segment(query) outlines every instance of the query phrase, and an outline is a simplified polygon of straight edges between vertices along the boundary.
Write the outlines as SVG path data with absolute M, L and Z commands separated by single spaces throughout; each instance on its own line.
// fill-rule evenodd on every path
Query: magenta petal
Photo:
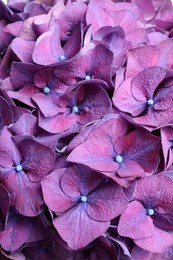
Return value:
M 73 203 L 69 197 L 63 192 L 60 185 L 60 181 L 64 173 L 65 169 L 61 169 L 53 172 L 44 178 L 41 183 L 42 187 L 43 194 L 44 200 L 47 205 L 50 209 L 51 210 L 55 212 L 62 212 L 67 210 L 74 206 L 77 203 Z
M 154 175 L 139 179 L 136 184 L 136 187 L 134 192 L 133 197 L 137 200 L 143 201 L 146 205 L 149 201 L 151 207 L 155 208 L 159 213 L 172 213 L 173 207 L 173 198 L 172 196 L 173 182 L 171 178 L 164 174 L 160 174 L 158 175 Z M 156 191 L 162 191 L 157 193 Z
M 20 117 L 14 124 L 10 126 L 10 131 L 11 131 L 17 135 L 28 135 L 33 136 L 38 132 L 39 128 L 37 124 L 37 118 L 31 114 L 27 113 L 22 114 Z
M 171 233 L 166 232 L 155 227 L 154 227 L 152 236 L 140 239 L 136 239 L 134 240 L 135 244 L 144 249 L 155 253 L 161 253 L 165 252 L 168 248 L 172 246 L 173 242 L 173 234 Z M 148 226 L 147 227 L 148 229 Z
M 21 156 L 19 151 L 17 149 L 12 138 L 12 135 L 9 130 L 5 127 L 4 127 L 1 133 L 0 138 L 0 166 L 5 167 L 10 167 L 14 165 L 12 164 L 19 164 L 21 160 Z
M 120 154 L 124 155 L 125 159 L 128 160 L 136 161 L 144 170 L 148 172 L 152 172 L 156 165 L 159 153 L 160 147 L 160 138 L 156 137 L 152 135 L 146 131 L 139 130 L 135 130 L 115 142 L 114 146 L 117 153 Z M 146 140 L 142 143 L 141 140 Z
M 147 211 L 140 202 L 136 201 L 132 201 L 128 206 L 126 210 L 122 213 L 118 226 L 118 233 L 123 236 L 132 238 L 133 239 L 139 239 L 152 236 L 154 229 L 153 221 L 152 220 L 150 216 L 147 216 Z
M 166 70 L 164 68 L 160 67 L 150 67 L 144 70 L 140 73 L 133 79 L 131 88 L 132 94 L 135 99 L 139 101 L 147 101 L 147 99 L 149 99 L 153 98 L 154 92 L 158 86 L 160 82 L 164 79 L 166 74 Z
M 35 216 L 39 214 L 42 210 L 43 201 L 42 197 L 41 188 L 39 183 L 32 183 L 28 178 L 26 174 L 22 171 L 17 172 L 14 170 L 10 170 L 10 171 L 0 175 L 1 181 L 3 184 L 8 190 L 10 194 L 11 198 L 11 205 L 14 206 L 19 213 L 25 216 Z
M 55 219 L 54 218 L 53 224 L 62 238 L 67 242 L 69 247 L 74 250 L 82 248 L 89 244 L 91 242 L 98 237 L 105 233 L 109 226 L 109 222 L 98 222 L 93 220 L 88 216 L 86 212 L 83 204 L 80 204 L 60 215 Z
M 77 121 L 81 124 L 85 124 L 96 119 L 98 119 L 105 115 L 109 110 L 111 106 L 109 98 L 105 90 L 98 86 L 93 84 L 88 84 L 86 83 L 77 89 L 75 96 L 75 99 L 78 104 L 79 101 L 79 110 L 81 113 L 79 112 L 79 116 L 77 113 Z M 99 103 L 98 101 L 99 98 Z
M 119 176 L 123 178 L 127 178 L 131 180 L 132 180 L 137 177 L 142 177 L 144 174 L 144 170 L 136 161 L 130 160 L 124 160 L 117 172 Z
M 4 126 L 6 125 L 7 126 L 11 124 L 12 122 L 13 124 L 13 113 L 11 108 L 9 104 L 5 99 L 6 98 L 0 97 L 0 129 Z
M 66 196 L 74 197 L 82 195 L 86 195 L 98 187 L 102 181 L 103 183 L 103 179 L 101 178 L 100 177 L 98 173 L 92 171 L 90 168 L 81 165 L 79 166 L 74 166 L 67 168 L 67 169 L 62 177 L 61 182 L 61 187 L 64 193 L 68 195 Z
M 123 82 L 118 89 L 114 91 L 113 100 L 114 105 L 119 109 L 124 112 L 127 112 L 134 116 L 136 116 L 140 114 L 145 110 L 146 106 L 146 102 L 144 101 L 139 102 L 132 96 L 131 87 L 132 82 L 132 78 L 129 78 Z
M 128 202 L 127 198 L 121 187 L 111 180 L 110 182 L 107 182 L 102 185 L 96 190 L 92 192 L 88 195 L 88 201 L 87 205 L 86 210 L 89 216 L 93 219 L 99 221 L 107 221 L 112 219 L 118 216 L 119 215 L 127 208 Z
M 79 22 L 79 25 L 77 25 L 74 31 L 66 42 L 63 48 L 65 56 L 68 60 L 71 59 L 77 55 L 80 50 L 82 46 L 82 42 L 83 32 L 81 24 Z
M 20 141 L 18 145 L 23 156 L 23 160 L 22 165 L 23 169 L 27 171 L 28 176 L 30 180 L 35 182 L 39 181 L 53 169 L 55 162 L 55 154 L 53 150 L 48 147 L 43 145 L 36 141 L 28 138 L 21 141 Z
M 26 85 L 33 83 L 33 78 L 35 73 L 39 70 L 40 66 L 38 65 L 28 63 L 18 62 L 13 62 L 11 67 L 10 74 L 10 78 L 11 82 L 15 89 L 19 89 L 25 86 Z
M 5 230 L 0 234 L 0 243 L 3 249 L 12 253 L 20 249 L 20 248 L 27 240 L 30 234 L 31 230 L 31 226 L 29 221 L 28 218 L 25 217 L 18 214 L 13 213 L 9 218 L 5 226 Z
M 72 113 L 68 114 L 69 115 L 63 114 L 59 114 L 49 118 L 45 117 L 40 113 L 39 118 L 39 126 L 50 133 L 61 133 L 69 129 L 73 126 L 75 125 L 76 121 L 76 114 Z
M 58 102 L 59 98 L 58 95 L 57 95 L 53 93 L 47 94 L 47 95 L 43 93 L 36 93 L 32 99 L 37 105 L 42 113 L 45 117 L 49 117 L 54 116 L 61 112 L 62 109 L 63 111 L 65 110 L 58 107 Z
M 158 47 L 150 45 L 145 45 L 137 48 L 135 48 L 129 51 L 128 58 L 127 68 L 126 71 L 126 78 L 130 77 L 134 77 L 139 73 L 145 69 L 152 66 L 159 66 L 160 64 L 160 51 Z
M 133 4 L 134 3 L 143 11 L 144 15 L 144 16 L 147 21 L 152 20 L 153 17 L 154 19 L 155 12 L 154 5 L 152 0 L 148 0 L 146 4 L 143 0 L 132 0 Z
M 33 41 L 27 41 L 21 38 L 16 38 L 12 41 L 11 46 L 11 47 L 13 51 L 18 57 L 22 62 L 31 63 L 32 63 L 32 54 L 35 44 L 35 42 Z
M 114 153 L 112 145 L 108 140 L 99 138 L 93 138 L 91 139 L 86 141 L 74 149 L 67 158 L 68 161 L 84 164 L 84 165 L 88 166 L 93 169 L 100 171 L 112 172 L 117 170 L 119 166 L 118 163 L 115 162 L 113 158 Z
M 52 32 L 53 31 L 48 31 L 44 33 L 37 39 L 36 43 L 32 56 L 34 62 L 41 65 L 49 65 L 55 63 L 57 63 L 59 60 L 59 55 L 62 55 L 64 54 L 64 52 L 61 47 L 61 54 L 59 52 L 57 49 L 57 56 L 56 57 L 52 51 L 52 48 L 51 43 L 53 35 L 54 33 L 55 35 L 56 31 Z M 59 37 L 58 34 L 57 35 L 56 33 L 57 37 Z M 41 54 L 44 53 L 44 55 Z

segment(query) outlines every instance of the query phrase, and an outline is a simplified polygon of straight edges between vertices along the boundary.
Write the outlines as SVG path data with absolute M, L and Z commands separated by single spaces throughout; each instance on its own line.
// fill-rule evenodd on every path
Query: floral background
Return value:
M 33 260 L 56 260 L 99 259 L 138 260 L 173 259 L 173 83 L 173 7 L 170 0 L 130 0 L 126 1 L 110 0 L 50 0 L 20 1 L 10 0 L 6 5 L 0 0 L 0 203 L 0 259 Z

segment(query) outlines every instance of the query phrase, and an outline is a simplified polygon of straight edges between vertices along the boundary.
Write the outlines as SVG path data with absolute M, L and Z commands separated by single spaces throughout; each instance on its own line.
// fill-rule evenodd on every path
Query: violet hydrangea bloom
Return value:
M 162 253 L 168 248 L 172 245 L 173 241 L 173 198 L 172 196 L 173 182 L 171 178 L 163 174 L 155 175 L 142 178 L 136 182 L 136 186 L 133 194 L 132 199 L 127 208 L 122 214 L 118 226 L 118 230 L 119 234 L 123 236 L 132 238 L 134 240 L 135 244 L 144 249 L 156 253 Z
M 173 119 L 172 98 L 173 87 L 172 86 L 172 77 L 166 77 L 166 72 L 165 68 L 153 66 L 146 69 L 141 72 L 133 78 L 129 78 L 125 80 L 119 88 L 114 92 L 113 101 L 116 107 L 122 111 L 129 114 L 133 119 L 135 123 L 142 125 L 150 130 L 160 127 L 168 123 Z
M 55 156 L 54 151 L 50 148 L 39 143 L 32 138 L 24 138 L 16 145 L 14 141 L 10 132 L 4 127 L 1 134 L 0 139 L 0 178 L 1 182 L 8 190 L 11 196 L 11 203 L 16 209 L 20 213 L 26 216 L 35 216 L 39 214 L 42 210 L 43 201 L 40 184 L 40 180 L 52 170 L 54 166 L 55 160 Z
M 125 210 L 127 203 L 127 199 L 121 187 L 112 181 L 103 179 L 99 174 L 84 166 L 78 165 L 67 168 L 54 171 L 42 180 L 42 187 L 44 199 L 49 209 L 56 213 L 59 216 L 52 221 L 54 225 L 60 235 L 68 244 L 70 248 L 75 249 L 82 248 L 101 235 L 107 230 L 110 224 L 110 220 L 119 215 Z
M 68 161 L 73 162 L 77 162 L 85 165 L 90 167 L 94 170 L 98 171 L 111 178 L 123 186 L 127 186 L 129 183 L 131 181 L 137 177 L 141 177 L 145 176 L 145 172 L 152 174 L 156 166 L 159 153 L 160 145 L 160 139 L 150 134 L 145 131 L 140 130 L 136 130 L 124 136 L 120 136 L 115 134 L 111 140 L 109 134 L 109 130 L 111 133 L 111 129 L 109 129 L 107 134 L 100 133 L 99 137 L 88 138 L 86 141 L 76 147 L 70 154 L 67 159 Z M 141 142 L 145 137 L 145 142 Z
M 77 124 L 81 126 L 93 121 L 99 119 L 109 112 L 111 105 L 107 92 L 102 88 L 102 84 L 104 87 L 104 83 L 96 80 L 92 80 L 94 81 L 80 83 L 78 86 L 74 87 L 74 90 L 68 91 L 67 94 L 63 95 L 59 97 L 57 109 L 58 111 L 57 115 L 50 117 L 44 117 L 40 112 L 39 117 L 39 126 L 45 130 L 51 133 L 60 133 L 69 129 L 73 127 Z M 99 99 L 99 104 L 98 102 Z
M 42 67 L 37 65 L 24 63 L 14 62 L 11 68 L 10 77 L 12 85 L 11 90 L 8 91 L 8 93 L 11 97 L 24 103 L 32 107 L 38 106 L 39 108 L 45 116 L 51 116 L 55 115 L 58 111 L 58 102 L 59 96 L 65 93 L 68 88 L 68 86 L 62 82 L 55 76 L 54 71 L 54 67 L 50 68 L 51 67 Z
M 60 34 L 60 30 L 59 26 L 56 26 L 53 31 L 53 29 L 50 31 L 46 32 L 39 37 L 36 42 L 36 44 L 33 50 L 32 57 L 33 61 L 38 64 L 43 65 L 48 65 L 69 60 L 76 56 L 80 49 L 81 49 L 82 41 L 82 27 L 83 26 L 79 25 L 68 39 L 62 48 L 61 43 Z M 44 50 L 44 55 L 42 55 L 42 54 Z
M 111 79 L 113 74 L 112 70 L 113 54 L 111 50 L 104 45 L 99 43 L 100 44 L 89 43 L 84 46 L 76 57 L 67 63 L 63 65 L 60 65 L 55 68 L 55 75 L 65 83 L 69 85 L 75 84 L 77 82 L 81 80 L 100 79 L 104 81 L 111 87 L 112 85 Z

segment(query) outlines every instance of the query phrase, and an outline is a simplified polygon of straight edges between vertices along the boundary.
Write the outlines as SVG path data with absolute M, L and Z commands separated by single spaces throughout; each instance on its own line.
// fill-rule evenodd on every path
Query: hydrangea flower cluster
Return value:
M 84 260 L 88 259 L 111 260 L 138 260 L 173 259 L 173 76 L 173 8 L 171 0 L 129 0 L 125 1 L 111 0 L 9 0 L 7 6 L 0 0 L 0 259 L 31 260 Z

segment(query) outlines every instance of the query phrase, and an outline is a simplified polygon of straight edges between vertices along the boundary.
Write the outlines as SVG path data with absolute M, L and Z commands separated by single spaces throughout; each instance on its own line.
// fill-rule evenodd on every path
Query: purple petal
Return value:
M 11 198 L 11 205 L 14 206 L 19 213 L 25 216 L 35 216 L 39 214 L 42 210 L 43 201 L 42 197 L 41 188 L 39 183 L 32 183 L 28 178 L 26 174 L 22 171 L 17 172 L 14 170 L 10 170 L 10 171 L 5 173 L 1 173 L 0 176 L 1 181 L 3 184 L 8 190 L 10 194 Z
M 5 126 L 7 126 L 11 124 L 12 122 L 13 124 L 13 113 L 11 108 L 8 102 L 2 97 L 0 97 L 0 129 L 4 127 L 3 126 L 7 125 Z
M 141 178 L 141 179 L 137 181 L 135 190 L 133 195 L 135 199 L 142 201 L 146 206 L 148 203 L 151 208 L 155 208 L 157 212 L 163 213 L 167 213 L 165 212 L 171 213 L 172 211 L 173 203 L 172 194 L 171 196 L 172 191 L 173 183 L 172 179 L 165 175 L 161 174 L 157 175 L 149 176 L 145 178 Z M 157 193 L 156 191 L 162 191 Z
M 81 165 L 80 167 L 78 166 L 73 166 L 68 168 L 64 173 L 61 180 L 61 187 L 63 191 L 66 195 L 70 197 L 74 197 L 82 195 L 86 195 L 98 187 L 102 181 L 103 183 L 103 179 L 99 177 L 98 173 L 94 172 L 90 169 L 87 167 Z
M 10 131 L 11 131 L 17 135 L 29 135 L 34 136 L 38 131 L 37 118 L 31 114 L 25 113 L 14 123 L 14 124 L 10 126 Z
M 128 58 L 127 68 L 126 73 L 126 78 L 135 76 L 142 71 L 147 68 L 153 66 L 159 66 L 160 64 L 160 51 L 158 47 L 150 45 L 144 45 L 146 46 L 141 46 L 137 48 L 135 48 L 129 51 Z
M 25 217 L 18 214 L 12 214 L 8 219 L 8 220 L 5 226 L 5 230 L 0 234 L 0 243 L 2 247 L 4 250 L 12 252 L 12 253 L 20 249 L 20 248 L 27 240 L 30 234 L 31 230 L 31 226 L 29 221 L 28 218 Z
M 163 253 L 171 247 L 173 243 L 173 234 L 163 231 L 155 227 L 154 228 L 152 236 L 141 239 L 137 239 L 133 242 L 135 242 L 135 244 L 144 249 L 155 253 Z
M 44 200 L 46 204 L 50 209 L 51 210 L 55 212 L 62 212 L 67 210 L 74 206 L 77 203 L 73 203 L 70 198 L 70 197 L 65 194 L 62 190 L 60 185 L 60 181 L 64 173 L 65 169 L 61 169 L 53 172 L 44 178 L 41 183 L 42 187 L 43 194 Z
M 14 164 L 18 165 L 19 164 L 21 160 L 21 156 L 20 153 L 16 147 L 12 138 L 12 135 L 9 130 L 5 127 L 4 127 L 1 133 L 0 138 L 0 166 L 5 167 L 10 167 L 14 165 Z
M 135 77 L 132 82 L 131 88 L 132 94 L 135 99 L 139 101 L 145 101 L 148 99 L 152 99 L 155 91 L 161 81 L 165 78 L 166 74 L 166 70 L 164 68 L 158 67 L 151 67 L 144 70 Z
M 18 143 L 18 146 L 20 150 L 23 157 L 23 160 L 22 165 L 23 169 L 27 171 L 27 174 L 30 180 L 35 182 L 39 181 L 53 169 L 55 162 L 55 154 L 53 150 L 46 146 L 45 146 L 34 140 L 28 139 L 24 139 Z
M 39 118 L 39 126 L 50 133 L 56 134 L 57 133 L 61 133 L 69 129 L 73 126 L 75 125 L 76 121 L 76 114 L 72 113 L 68 115 L 63 114 L 59 114 L 52 117 L 47 118 L 43 116 L 40 113 Z
M 118 228 L 118 233 L 122 236 L 129 237 L 133 239 L 138 239 L 151 237 L 154 231 L 154 227 L 153 222 L 150 216 L 147 216 L 147 211 L 140 202 L 136 201 L 132 201 L 128 206 L 126 210 L 122 214 L 119 221 Z
M 115 182 L 111 181 L 105 183 L 99 187 L 99 188 L 92 192 L 88 195 L 88 201 L 87 205 L 86 210 L 89 216 L 93 219 L 99 221 L 107 221 L 112 219 L 116 217 L 122 213 L 126 208 L 128 204 L 128 201 L 126 196 L 121 187 L 118 186 Z
M 157 160 L 158 158 L 160 147 L 160 138 L 156 137 L 145 131 L 138 130 L 134 130 L 136 131 L 133 131 L 129 134 L 116 141 L 114 145 L 115 151 L 119 154 L 125 157 L 126 160 L 131 160 L 136 161 L 139 165 L 137 168 L 141 165 L 144 170 L 151 173 L 156 165 Z M 146 141 L 141 143 L 141 140 L 146 140 Z
M 112 99 L 115 106 L 122 111 L 130 113 L 132 116 L 136 116 L 140 114 L 145 110 L 146 106 L 146 101 L 144 101 L 140 102 L 133 98 L 131 91 L 132 78 L 129 78 L 123 82 L 117 90 L 115 90 L 114 94 Z
M 101 235 L 105 233 L 109 226 L 109 222 L 99 222 L 95 221 L 90 218 L 89 217 L 86 212 L 83 204 L 79 204 L 79 205 L 73 208 L 58 216 L 58 218 L 54 219 L 53 224 L 62 238 L 67 242 L 69 247 L 72 249 L 76 250 L 84 247 Z
M 114 157 L 114 152 L 112 144 L 107 140 L 105 139 L 97 138 L 93 138 L 91 139 L 86 141 L 75 148 L 70 154 L 67 158 L 68 161 L 79 163 L 86 165 L 95 170 L 102 171 L 110 172 L 114 172 L 118 169 L 119 165 L 114 160 L 113 155 Z
M 32 63 L 32 54 L 35 44 L 35 42 L 31 41 L 27 41 L 21 38 L 16 38 L 12 41 L 11 46 L 11 47 L 13 51 L 22 62 L 31 63 Z

